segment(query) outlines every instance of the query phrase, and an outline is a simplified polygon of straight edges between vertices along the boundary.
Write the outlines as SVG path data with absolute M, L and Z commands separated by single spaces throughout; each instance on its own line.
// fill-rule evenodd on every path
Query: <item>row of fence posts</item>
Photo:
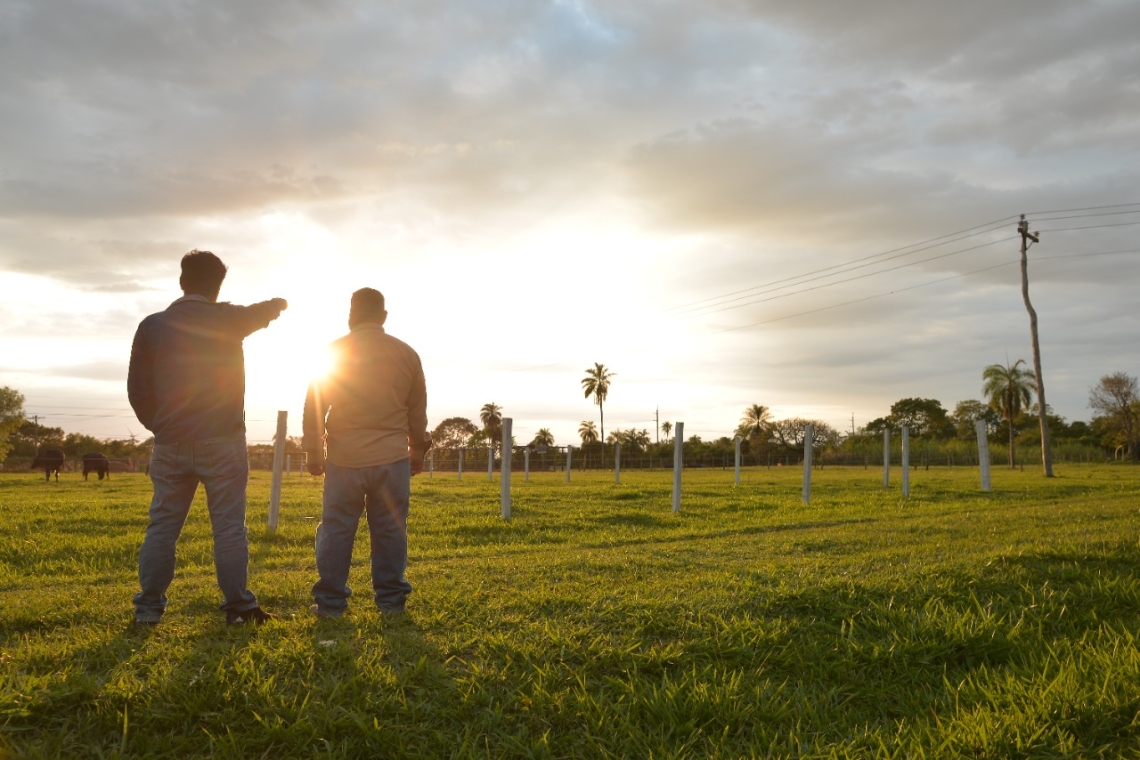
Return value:
M 279 410 L 269 509 L 269 530 L 275 531 L 278 524 L 287 423 L 287 412 Z M 674 446 L 672 512 L 680 512 L 683 463 L 684 422 L 676 422 L 674 429 Z M 989 454 L 985 423 L 979 420 L 976 424 L 981 485 L 983 491 L 991 491 Z M 810 503 L 814 427 L 808 423 L 805 427 L 804 443 L 802 498 L 804 504 Z M 510 479 L 512 467 L 511 456 L 501 456 L 500 464 L 501 517 L 510 519 L 511 507 Z M 909 429 L 904 425 L 901 430 L 902 443 L 901 462 L 902 496 L 909 499 L 910 490 L 909 475 Z M 890 430 L 883 430 L 883 488 L 890 487 Z M 502 452 L 511 451 L 513 418 L 502 418 Z M 742 439 L 738 435 L 734 442 L 734 485 L 740 485 Z M 619 442 L 615 447 L 615 483 L 621 484 L 621 447 Z M 572 446 L 567 446 L 565 471 L 566 483 L 571 481 Z M 524 480 L 529 481 L 530 449 L 524 449 Z M 459 449 L 457 477 L 462 480 L 464 457 L 464 451 Z M 434 450 L 429 455 L 428 470 L 430 479 L 434 477 Z M 493 456 L 488 456 L 488 480 L 493 482 Z

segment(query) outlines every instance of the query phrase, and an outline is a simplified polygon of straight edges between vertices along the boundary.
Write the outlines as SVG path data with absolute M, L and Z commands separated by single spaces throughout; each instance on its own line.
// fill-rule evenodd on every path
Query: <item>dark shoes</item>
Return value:
M 237 611 L 227 611 L 226 616 L 226 625 L 243 625 L 249 623 L 260 625 L 268 621 L 278 619 L 277 615 L 266 612 L 259 607 L 254 607 L 250 609 Z

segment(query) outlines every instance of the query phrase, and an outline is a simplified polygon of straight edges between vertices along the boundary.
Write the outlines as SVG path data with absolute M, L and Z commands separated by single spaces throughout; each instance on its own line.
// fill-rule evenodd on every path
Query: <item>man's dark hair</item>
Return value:
M 180 285 L 184 292 L 216 298 L 227 272 L 227 267 L 214 253 L 195 249 L 185 255 L 181 261 L 181 270 Z
M 349 321 L 350 325 L 373 321 L 383 322 L 383 318 L 385 314 L 385 302 L 383 294 L 372 288 L 363 288 L 354 292 L 351 297 Z

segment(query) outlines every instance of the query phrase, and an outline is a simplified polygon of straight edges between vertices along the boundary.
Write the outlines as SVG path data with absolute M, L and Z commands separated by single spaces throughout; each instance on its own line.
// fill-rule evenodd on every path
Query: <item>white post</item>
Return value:
M 741 446 L 742 440 L 738 435 L 734 440 L 735 448 L 735 469 L 734 484 L 739 486 L 740 482 L 741 454 Z
M 457 479 L 462 480 L 464 458 L 465 452 L 465 447 L 461 447 L 458 451 L 458 460 Z
M 909 428 L 903 425 L 902 430 L 902 493 L 904 498 L 909 498 Z
M 288 452 L 285 456 L 285 477 L 291 477 L 291 465 L 292 457 Z
M 566 451 L 566 461 L 565 472 L 566 482 L 570 484 L 571 478 L 571 468 L 572 450 L 572 446 L 568 444 Z
M 802 488 L 802 500 L 805 505 L 810 503 L 811 479 L 813 436 L 813 424 L 805 424 L 804 439 L 803 485 Z
M 615 444 L 614 454 L 615 456 L 615 483 L 620 484 L 621 454 L 621 445 L 620 442 Z
M 978 442 L 978 450 L 981 484 L 982 491 L 991 491 L 990 462 L 986 424 L 983 420 L 976 421 L 976 431 Z
M 503 519 L 509 519 L 511 515 L 511 496 L 510 492 L 512 440 L 512 418 L 502 418 L 502 424 L 501 471 L 501 515 Z
M 488 449 L 487 472 L 489 482 L 493 482 L 493 440 L 488 440 Z
M 890 457 L 890 430 L 885 428 L 883 431 L 883 488 L 889 487 Z
M 683 442 L 684 422 L 676 422 L 674 426 L 674 439 L 675 437 L 673 472 L 673 490 L 672 511 L 676 513 L 680 512 L 681 494 L 681 483 L 683 464 Z
M 278 524 L 282 479 L 282 473 L 285 454 L 285 445 L 287 433 L 287 411 L 278 411 L 276 439 L 275 444 L 268 519 L 268 530 L 276 531 Z
M 529 464 L 531 449 L 528 447 L 524 449 L 524 481 L 529 482 Z
M 434 449 L 429 451 L 429 479 L 432 479 L 434 476 Z

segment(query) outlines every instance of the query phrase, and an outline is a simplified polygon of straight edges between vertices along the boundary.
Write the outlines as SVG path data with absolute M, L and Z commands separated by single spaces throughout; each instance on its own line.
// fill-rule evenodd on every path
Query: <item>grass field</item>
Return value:
M 256 472 L 250 486 L 251 587 L 281 619 L 258 629 L 226 627 L 219 611 L 205 503 L 195 506 L 179 546 L 179 568 L 165 622 L 151 630 L 132 626 L 130 601 L 151 486 L 141 474 L 85 483 L 74 474 L 47 485 L 33 474 L 0 474 L 0 755 L 7 757 L 949 757 L 1140 757 L 1140 467 L 1069 465 L 1049 482 L 1036 473 L 994 469 L 992 493 L 978 491 L 976 469 L 914 471 L 909 501 L 900 499 L 897 468 L 886 491 L 879 470 L 828 468 L 815 474 L 812 505 L 801 505 L 799 470 L 745 470 L 742 486 L 733 487 L 731 470 L 686 471 L 682 512 L 670 511 L 671 472 L 627 472 L 616 486 L 610 473 L 513 477 L 513 519 L 499 519 L 499 486 L 478 473 L 416 478 L 413 491 L 409 579 L 415 587 L 407 618 L 382 619 L 370 605 L 366 533 L 360 534 L 350 584 L 358 591 L 344 620 L 322 621 L 308 615 L 321 480 L 295 477 L 285 482 L 280 531 L 265 532 L 269 476 Z

